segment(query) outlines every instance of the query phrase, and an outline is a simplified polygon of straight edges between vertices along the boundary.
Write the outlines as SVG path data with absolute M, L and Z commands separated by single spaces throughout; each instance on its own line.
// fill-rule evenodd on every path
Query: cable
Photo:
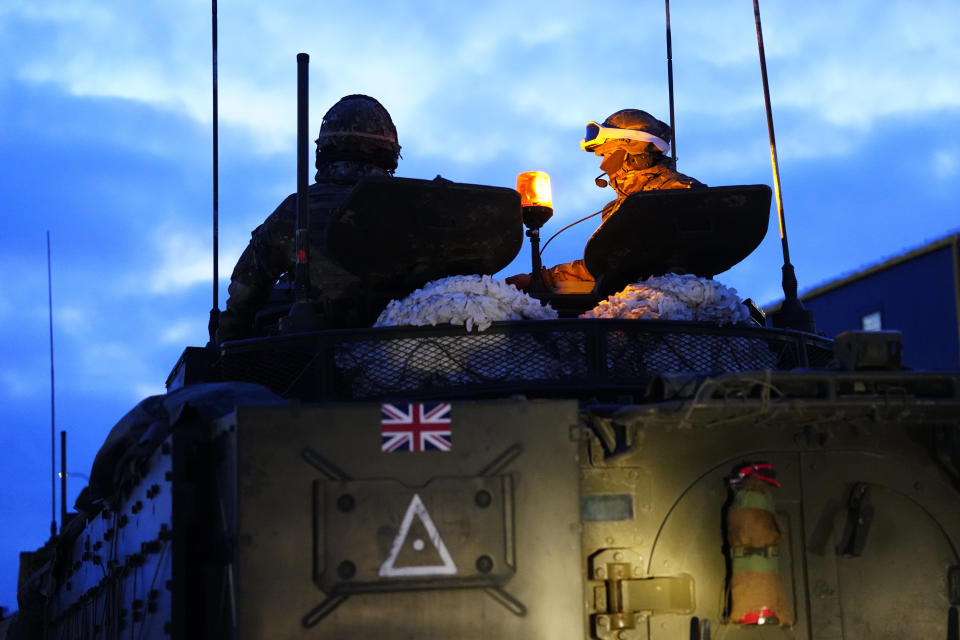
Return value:
M 602 210 L 596 212 L 578 220 L 564 227 L 551 236 L 543 245 L 539 252 L 541 256 L 549 243 L 561 233 L 569 228 L 586 220 L 602 213 Z

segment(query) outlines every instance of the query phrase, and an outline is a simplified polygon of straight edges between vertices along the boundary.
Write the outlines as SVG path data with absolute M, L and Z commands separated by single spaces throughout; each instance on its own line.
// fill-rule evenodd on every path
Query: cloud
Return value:
M 43 390 L 43 379 L 33 375 L 19 367 L 14 369 L 8 368 L 0 369 L 0 384 L 3 388 L 3 396 L 8 397 L 31 397 L 36 395 Z M 49 381 L 46 384 L 47 391 L 49 391 Z
M 92 328 L 91 315 L 91 308 L 77 305 L 60 305 L 54 308 L 54 328 L 55 332 L 61 331 L 74 336 L 79 336 L 87 334 Z
M 157 256 L 156 265 L 148 280 L 148 292 L 155 294 L 167 294 L 189 288 L 200 283 L 210 281 L 212 269 L 209 241 L 201 240 L 199 235 L 182 230 L 176 231 L 168 229 L 156 230 L 152 239 Z
M 154 230 L 151 237 L 152 249 L 145 267 L 147 274 L 132 272 L 124 279 L 123 288 L 129 295 L 170 295 L 190 290 L 200 285 L 210 286 L 212 275 L 212 243 L 209 229 L 190 229 L 180 225 L 176 227 L 165 225 Z M 246 245 L 248 234 L 226 233 L 221 238 L 218 265 L 221 286 L 225 286 L 236 260 Z M 148 283 L 145 291 L 142 283 Z
M 932 166 L 932 171 L 934 176 L 942 181 L 952 180 L 960 171 L 960 154 L 954 149 L 950 150 L 942 149 L 933 153 Z
M 207 339 L 207 328 L 201 317 L 195 317 L 174 322 L 165 327 L 159 334 L 159 339 L 162 344 L 182 346 L 191 343 L 191 337 L 193 343 Z
M 659 11 L 601 1 L 588 13 L 593 17 L 617 15 L 619 20 L 604 20 L 602 31 L 574 2 L 492 2 L 451 9 L 446 4 L 409 1 L 368 5 L 338 2 L 322 7 L 306 3 L 282 9 L 247 0 L 220 9 L 220 123 L 249 138 L 258 153 L 270 154 L 288 150 L 294 139 L 295 52 L 311 51 L 312 120 L 316 129 L 323 111 L 344 93 L 373 93 L 390 108 L 407 148 L 464 164 L 481 164 L 531 141 L 524 124 L 535 118 L 555 132 L 630 104 L 666 113 L 663 18 Z M 879 117 L 960 106 L 960 86 L 942 70 L 960 67 L 960 48 L 949 25 L 960 22 L 960 7 L 941 1 L 920 11 L 907 2 L 877 4 L 860 0 L 824 9 L 813 11 L 803 4 L 767 5 L 764 16 L 765 39 L 775 106 L 814 114 L 824 123 L 850 131 L 868 130 Z M 146 5 L 135 12 L 97 2 L 78 0 L 65 9 L 53 4 L 20 4 L 2 14 L 5 22 L 49 30 L 48 47 L 8 48 L 21 79 L 58 85 L 76 95 L 113 97 L 139 101 L 189 117 L 206 126 L 211 121 L 208 5 L 200 1 Z M 675 7 L 672 18 L 678 110 L 714 118 L 754 111 L 762 104 L 752 12 L 704 2 Z M 470 117 L 475 105 L 484 105 L 485 125 Z M 185 21 L 190 13 L 206 18 Z

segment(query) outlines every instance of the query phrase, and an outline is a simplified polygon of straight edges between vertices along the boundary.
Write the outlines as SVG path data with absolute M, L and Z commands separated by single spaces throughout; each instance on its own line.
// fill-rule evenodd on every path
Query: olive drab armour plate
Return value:
M 711 277 L 728 269 L 749 255 L 760 243 L 766 234 L 769 220 L 771 192 L 766 184 L 696 189 L 673 189 L 638 192 L 627 197 L 620 206 L 593 234 L 585 247 L 584 258 L 586 266 L 603 289 L 605 283 L 614 290 L 597 291 L 603 295 L 612 294 L 627 284 L 655 275 L 691 273 L 703 277 Z
M 578 479 L 577 406 L 576 401 L 453 402 L 450 412 L 450 451 L 381 451 L 381 405 L 241 409 L 236 415 L 238 487 L 237 611 L 240 639 L 375 637 L 433 639 L 464 638 L 533 638 L 578 639 L 584 637 Z
M 608 517 L 584 522 L 584 553 L 591 561 L 592 574 L 584 592 L 598 638 L 676 640 L 703 637 L 702 628 L 710 626 L 714 638 L 946 638 L 951 605 L 956 603 L 960 509 L 956 492 L 959 411 L 949 378 L 930 376 L 922 393 L 935 397 L 941 393 L 954 399 L 943 403 L 919 399 L 894 374 L 775 375 L 765 381 L 750 374 L 733 374 L 709 382 L 697 402 L 620 409 L 615 414 L 589 416 L 595 433 L 584 461 L 582 494 L 585 505 L 601 496 L 625 495 L 635 508 L 635 518 L 623 517 L 626 511 L 608 509 Z M 729 625 L 725 618 L 728 567 L 724 551 L 724 508 L 730 502 L 727 479 L 744 462 L 772 462 L 782 487 L 771 491 L 782 530 L 778 564 L 788 603 L 797 621 L 792 628 Z M 643 591 L 643 580 L 685 579 L 692 588 L 674 588 L 670 598 L 652 599 Z M 775 408 L 746 391 L 764 386 L 792 396 L 792 407 Z M 615 580 L 599 573 L 615 550 L 620 553 L 620 575 L 635 578 Z M 612 607 L 608 595 L 614 585 L 622 601 Z M 691 626 L 699 626 L 702 635 L 691 635 Z
M 385 285 L 419 287 L 432 280 L 452 275 L 493 274 L 509 264 L 521 249 L 523 238 L 522 218 L 519 193 L 508 188 L 402 178 L 369 178 L 359 181 L 343 206 L 339 218 L 333 222 L 329 234 L 331 256 L 371 286 Z

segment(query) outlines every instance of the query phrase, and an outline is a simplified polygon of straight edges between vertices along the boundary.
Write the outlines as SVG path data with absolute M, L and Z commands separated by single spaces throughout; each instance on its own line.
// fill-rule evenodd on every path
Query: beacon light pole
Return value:
M 547 173 L 539 171 L 523 172 L 517 176 L 517 190 L 520 194 L 523 219 L 523 224 L 527 227 L 526 236 L 530 238 L 532 266 L 530 289 L 530 293 L 539 293 L 545 290 L 541 272 L 542 268 L 540 253 L 540 228 L 553 216 L 552 193 L 550 179 Z

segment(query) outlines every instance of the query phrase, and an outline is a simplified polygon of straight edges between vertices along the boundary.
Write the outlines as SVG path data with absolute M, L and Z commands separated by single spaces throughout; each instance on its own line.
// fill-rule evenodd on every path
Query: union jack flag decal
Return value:
M 450 414 L 452 406 L 448 403 L 418 403 L 414 404 L 381 404 L 382 452 L 409 451 L 416 452 L 427 451 L 450 451 L 452 447 L 451 422 Z

